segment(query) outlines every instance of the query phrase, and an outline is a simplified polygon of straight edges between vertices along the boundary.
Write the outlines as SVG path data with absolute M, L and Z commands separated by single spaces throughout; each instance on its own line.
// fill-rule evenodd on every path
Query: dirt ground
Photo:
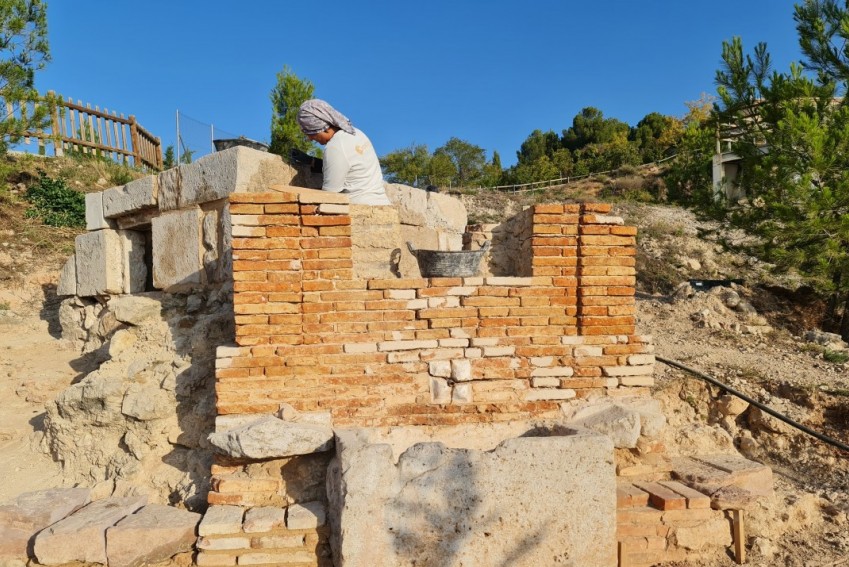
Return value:
M 683 285 L 674 293 L 642 293 L 638 295 L 638 332 L 653 335 L 657 355 L 682 362 L 712 376 L 804 424 L 849 444 L 849 364 L 830 350 L 804 340 L 801 335 L 805 322 L 757 285 L 699 291 Z M 718 411 L 722 390 L 659 362 L 653 395 L 662 401 L 669 423 L 665 442 L 670 452 L 683 454 L 716 449 L 736 450 L 773 468 L 776 486 L 775 503 L 763 509 L 756 524 L 770 526 L 750 535 L 750 565 L 817 566 L 849 565 L 849 455 L 750 409 L 730 419 Z M 59 340 L 56 303 L 49 290 L 60 265 L 53 259 L 25 276 L 0 283 L 0 391 L 4 393 L 0 416 L 0 503 L 28 490 L 64 485 L 60 466 L 40 450 L 40 428 L 45 403 L 80 376 L 79 354 Z M 666 261 L 680 270 L 673 277 L 729 277 L 751 262 L 723 257 L 694 219 L 665 210 L 628 212 L 645 233 L 639 242 L 648 263 Z M 721 554 L 687 564 L 708 567 L 735 565 L 729 557 Z M 756 268 L 745 273 L 753 281 Z M 744 304 L 741 308 L 728 289 Z

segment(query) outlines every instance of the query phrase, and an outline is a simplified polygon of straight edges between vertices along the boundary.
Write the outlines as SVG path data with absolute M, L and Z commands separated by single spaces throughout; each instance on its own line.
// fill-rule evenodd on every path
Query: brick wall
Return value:
M 433 278 L 425 279 L 359 279 L 354 277 L 350 207 L 331 194 L 292 188 L 291 192 L 231 195 L 230 208 L 233 236 L 234 303 L 237 346 L 219 348 L 216 375 L 219 414 L 271 413 L 284 401 L 303 411 L 331 411 L 335 425 L 441 425 L 556 416 L 560 401 L 599 391 L 612 396 L 651 384 L 653 360 L 650 338 L 634 334 L 635 229 L 608 215 L 608 204 L 538 205 L 523 214 L 530 217 L 531 276 L 525 277 Z
M 388 242 L 396 230 L 386 222 L 393 211 L 364 211 L 348 205 L 344 197 L 319 191 L 291 188 L 274 192 L 230 195 L 236 345 L 219 347 L 216 362 L 217 423 L 224 428 L 254 414 L 272 414 L 284 401 L 302 412 L 331 412 L 334 426 L 457 425 L 558 417 L 562 401 L 597 393 L 612 396 L 645 393 L 652 382 L 654 363 L 652 339 L 635 333 L 635 230 L 609 214 L 608 205 L 538 205 L 521 213 L 509 223 L 518 241 L 493 242 L 493 254 L 512 255 L 517 274 L 468 278 L 368 278 L 368 273 L 381 273 L 379 253 L 389 265 L 392 246 L 352 231 L 378 228 Z M 218 513 L 230 513 L 228 505 L 251 514 L 273 509 L 292 511 L 292 506 L 309 501 L 323 502 L 328 455 L 323 454 L 253 462 L 216 456 L 208 500 Z M 264 540 L 234 520 L 233 525 L 202 540 L 197 564 L 228 565 L 270 560 L 260 546 Z M 289 525 L 269 532 L 274 538 L 296 536 L 301 543 L 272 551 L 274 562 L 303 561 L 306 546 L 317 564 L 329 564 L 328 532 L 318 525 L 316 532 L 292 532 Z

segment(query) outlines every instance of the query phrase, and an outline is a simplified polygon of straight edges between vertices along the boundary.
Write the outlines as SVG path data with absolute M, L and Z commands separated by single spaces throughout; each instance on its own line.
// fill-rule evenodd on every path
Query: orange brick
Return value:
M 633 326 L 591 326 L 589 327 L 581 327 L 581 334 L 590 336 L 607 335 L 620 335 L 632 333 L 634 328 Z
M 353 261 L 349 258 L 347 259 L 330 259 L 308 260 L 304 260 L 302 264 L 304 270 L 333 270 L 353 267 Z
M 351 236 L 351 226 L 320 226 L 319 229 L 319 236 Z
M 608 203 L 585 203 L 581 205 L 584 212 L 594 212 L 598 213 L 605 214 L 609 213 L 612 207 L 612 205 Z
M 352 244 L 350 237 L 315 237 L 313 238 L 302 238 L 300 242 L 302 248 L 350 248 Z
M 229 208 L 231 215 L 260 215 L 265 212 L 263 204 L 245 204 L 231 203 Z
M 344 215 L 315 215 L 310 214 L 301 216 L 301 222 L 306 226 L 336 226 L 349 225 L 351 224 L 351 220 L 350 216 Z
M 533 212 L 536 214 L 560 214 L 564 212 L 564 208 L 562 204 L 538 204 L 533 206 Z
M 232 203 L 273 203 L 294 202 L 296 200 L 286 194 L 266 192 L 268 193 L 231 193 L 227 199 Z
M 560 247 L 567 246 L 567 243 L 574 242 L 574 239 L 566 236 L 534 236 L 531 240 L 531 244 L 536 254 L 537 247 Z
M 615 257 L 605 255 L 598 257 L 581 257 L 580 262 L 581 266 L 635 266 L 636 261 L 635 258 L 629 257 L 623 257 L 619 256 Z
M 533 217 L 533 221 L 535 225 L 544 225 L 567 224 L 577 224 L 579 217 L 577 214 L 535 214 Z
M 265 204 L 265 213 L 270 214 L 299 214 L 299 206 L 295 203 L 288 203 L 284 204 Z
M 609 225 L 581 225 L 579 229 L 579 234 L 584 235 L 610 235 L 612 227 Z

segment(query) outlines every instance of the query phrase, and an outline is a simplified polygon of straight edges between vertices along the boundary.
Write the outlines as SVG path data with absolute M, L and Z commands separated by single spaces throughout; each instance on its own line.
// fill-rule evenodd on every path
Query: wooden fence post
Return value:
M 140 146 L 138 128 L 134 115 L 130 115 L 129 118 L 131 143 L 132 145 L 132 153 L 134 161 L 134 165 L 137 167 L 141 167 L 142 163 L 142 151 Z
M 52 133 L 54 152 L 54 156 L 59 157 L 64 157 L 64 141 L 62 140 L 63 132 L 60 126 L 59 116 L 61 103 L 61 100 L 57 98 L 54 91 L 50 90 L 48 93 L 48 98 L 53 101 L 54 105 L 51 112 L 52 120 Z

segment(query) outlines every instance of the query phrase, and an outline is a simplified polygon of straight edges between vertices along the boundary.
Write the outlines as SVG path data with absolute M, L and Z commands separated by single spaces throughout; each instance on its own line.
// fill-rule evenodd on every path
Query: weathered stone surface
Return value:
M 87 504 L 90 498 L 90 490 L 86 488 L 55 488 L 24 493 L 13 500 L 0 506 L 0 525 L 30 531 L 30 535 L 62 519 Z
M 105 531 L 123 518 L 145 505 L 146 497 L 139 496 L 122 498 L 113 497 L 91 503 L 66 518 L 47 528 L 35 537 L 34 552 L 39 563 L 46 565 L 56 565 L 75 561 L 99 563 L 107 563 Z
M 155 385 L 131 384 L 124 394 L 121 406 L 121 413 L 141 421 L 147 421 L 166 417 L 173 412 L 175 403 L 171 394 Z
M 157 176 L 147 176 L 130 182 L 125 185 L 108 189 L 102 192 L 103 216 L 110 219 L 149 208 L 156 207 L 159 188 Z
M 126 296 L 119 296 L 110 298 L 108 302 L 108 306 L 114 314 L 116 319 L 121 322 L 136 326 L 141 324 L 146 320 L 161 316 L 162 308 L 161 295 L 157 293 L 141 294 Z
M 666 421 L 658 402 L 649 398 L 635 397 L 614 399 L 603 398 L 587 401 L 581 400 L 563 405 L 562 410 L 570 426 L 586 428 L 608 436 L 618 448 L 635 448 L 640 436 L 656 437 L 665 425 Z
M 26 563 L 28 556 L 27 550 L 29 541 L 34 534 L 29 530 L 18 529 L 2 525 L 0 525 L 0 565 L 5 565 L 11 561 L 21 561 L 22 565 Z
M 60 274 L 56 292 L 57 296 L 73 296 L 77 294 L 76 269 L 76 258 L 73 254 L 65 263 Z
M 333 445 L 333 430 L 328 427 L 314 424 L 286 422 L 275 417 L 267 416 L 240 427 L 226 431 L 209 434 L 209 442 L 221 452 L 232 457 L 241 458 L 245 457 L 255 459 L 278 458 L 315 453 L 330 450 Z
M 701 523 L 695 526 L 678 526 L 674 529 L 672 537 L 677 546 L 690 550 L 699 550 L 706 546 L 728 546 L 732 544 L 732 532 L 729 520 L 720 516 L 709 521 Z
M 286 164 L 280 156 L 240 146 L 207 155 L 188 165 L 182 165 L 159 174 L 159 210 L 171 210 L 196 204 L 225 198 L 232 192 L 264 192 L 273 184 L 289 185 L 298 173 L 295 169 Z
M 337 431 L 337 456 L 328 472 L 328 491 L 335 565 L 346 566 L 395 566 L 419 564 L 470 565 L 548 565 L 615 566 L 616 492 L 611 442 L 605 437 L 590 433 L 556 435 L 547 430 L 540 435 L 505 440 L 490 452 L 448 448 L 440 443 L 417 443 L 404 452 L 396 464 L 391 445 L 363 443 L 367 436 L 355 430 Z
M 77 236 L 75 242 L 76 254 L 77 296 L 91 296 L 105 294 L 135 293 L 143 291 L 147 273 L 147 269 L 144 262 L 144 250 L 145 238 L 143 234 L 133 231 L 98 230 Z
M 111 228 L 115 228 L 115 222 L 104 217 L 103 204 L 103 192 L 85 193 L 85 207 L 86 229 L 89 231 Z
M 270 507 L 257 507 L 249 509 L 245 514 L 243 529 L 247 533 L 259 533 L 268 532 L 278 528 L 285 528 L 286 524 L 286 508 Z
M 296 504 L 292 505 L 287 508 L 286 523 L 286 527 L 291 530 L 300 529 L 313 529 L 325 525 L 326 513 L 324 504 L 319 501 L 314 501 L 301 504 Z
M 735 417 L 743 413 L 749 407 L 749 403 L 735 396 L 727 394 L 728 395 L 721 396 L 717 401 L 717 408 L 723 416 Z
M 197 286 L 205 281 L 202 265 L 202 253 L 201 230 L 203 217 L 201 209 L 193 208 L 192 209 L 167 213 L 153 219 L 152 225 L 153 253 L 153 284 L 155 288 L 168 291 L 174 288 Z
M 191 550 L 195 541 L 197 525 L 202 518 L 199 514 L 159 504 L 151 504 L 128 516 L 106 531 L 106 550 L 109 567 L 135 567 L 165 560 L 179 553 Z
M 209 507 L 202 520 L 198 528 L 198 535 L 203 536 L 225 534 L 235 534 L 241 531 L 244 509 L 238 506 L 216 505 Z

